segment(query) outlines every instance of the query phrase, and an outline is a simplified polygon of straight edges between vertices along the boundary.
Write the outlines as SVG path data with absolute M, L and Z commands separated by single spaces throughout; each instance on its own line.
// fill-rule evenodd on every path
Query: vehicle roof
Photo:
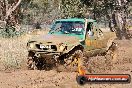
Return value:
M 65 19 L 58 19 L 55 21 L 71 21 L 69 22 L 74 21 L 78 21 L 85 22 L 85 19 L 79 18 L 69 18 Z M 97 20 L 89 19 L 88 18 L 88 22 L 95 22 Z

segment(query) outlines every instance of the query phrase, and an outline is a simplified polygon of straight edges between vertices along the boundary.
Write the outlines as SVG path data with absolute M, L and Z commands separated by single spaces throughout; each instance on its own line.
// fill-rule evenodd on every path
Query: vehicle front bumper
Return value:
M 63 53 L 58 51 L 54 51 L 42 50 L 30 50 L 27 52 L 33 52 L 34 53 L 36 57 L 44 57 L 51 56 L 49 57 L 59 56 Z

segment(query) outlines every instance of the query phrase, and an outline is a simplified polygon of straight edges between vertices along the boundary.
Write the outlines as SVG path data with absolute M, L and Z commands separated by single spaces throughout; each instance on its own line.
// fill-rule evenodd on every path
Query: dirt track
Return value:
M 132 83 L 128 84 L 87 84 L 83 86 L 79 86 L 76 82 L 76 74 L 78 73 L 72 72 L 73 73 L 68 72 L 64 72 L 58 73 L 54 70 L 46 71 L 42 70 L 44 71 L 34 70 L 34 71 L 22 69 L 21 66 L 19 69 L 11 70 L 5 70 L 5 68 L 1 63 L 0 65 L 0 88 L 54 88 L 52 87 L 59 88 L 132 88 Z M 118 45 L 118 51 L 116 52 L 116 56 L 112 61 L 110 58 L 106 58 L 103 56 L 98 56 L 89 58 L 88 63 L 87 61 L 89 71 L 92 73 L 112 73 L 121 74 L 119 73 L 126 74 L 124 73 L 129 74 L 132 76 L 132 40 L 123 40 L 119 41 L 120 40 L 116 41 Z M 16 52 L 21 55 L 22 57 L 23 53 Z M 24 63 L 24 60 L 21 60 L 21 62 L 23 61 Z M 22 66 L 26 66 L 24 65 L 19 65 Z M 27 51 L 22 51 L 25 52 Z M 15 47 L 17 47 L 16 45 Z M 1 50 L 3 50 L 2 48 Z M 2 60 L 2 57 L 1 58 Z

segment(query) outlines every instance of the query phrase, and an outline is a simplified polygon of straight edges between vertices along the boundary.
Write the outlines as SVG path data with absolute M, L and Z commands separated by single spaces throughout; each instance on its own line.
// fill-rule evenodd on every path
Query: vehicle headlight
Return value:
M 34 44 L 30 43 L 28 44 L 28 48 L 33 48 L 34 46 Z
M 27 44 L 27 48 L 34 48 L 34 42 L 37 42 L 35 41 L 29 41 Z
M 46 45 L 46 48 L 51 49 L 51 45 Z
M 44 45 L 40 45 L 40 48 L 45 48 L 45 46 Z

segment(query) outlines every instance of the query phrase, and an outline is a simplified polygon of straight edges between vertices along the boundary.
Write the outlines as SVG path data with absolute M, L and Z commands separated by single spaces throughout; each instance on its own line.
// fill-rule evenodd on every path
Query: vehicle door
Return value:
M 95 25 L 94 31 L 96 34 L 95 33 L 96 39 L 96 46 L 94 46 L 98 49 L 105 48 L 106 43 L 106 39 L 102 30 L 100 29 L 99 28 L 96 22 Z
M 94 28 L 93 30 L 94 26 L 93 22 L 88 22 L 87 24 L 86 33 L 86 37 L 85 42 L 86 48 L 87 50 L 91 50 L 96 48 L 96 43 L 97 41 L 96 38 L 97 40 L 96 36 L 97 38 L 95 31 L 94 33 Z

